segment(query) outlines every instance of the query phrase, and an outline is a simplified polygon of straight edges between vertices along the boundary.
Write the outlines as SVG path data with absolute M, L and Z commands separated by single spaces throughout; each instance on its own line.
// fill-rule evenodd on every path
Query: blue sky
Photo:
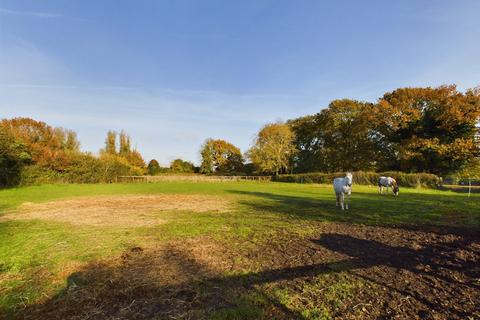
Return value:
M 387 91 L 406 86 L 434 86 L 455 83 L 463 90 L 480 84 L 480 1 L 474 0 L 330 1 L 244 0 L 240 1 L 180 0 L 96 0 L 42 1 L 0 0 L 0 118 L 26 116 L 77 131 L 84 150 L 96 152 L 101 148 L 107 131 L 125 129 L 132 137 L 134 143 L 147 160 L 154 158 L 165 164 L 178 157 L 199 163 L 199 146 L 208 137 L 227 139 L 246 151 L 259 128 L 266 123 L 318 112 L 336 97 L 374 101 Z

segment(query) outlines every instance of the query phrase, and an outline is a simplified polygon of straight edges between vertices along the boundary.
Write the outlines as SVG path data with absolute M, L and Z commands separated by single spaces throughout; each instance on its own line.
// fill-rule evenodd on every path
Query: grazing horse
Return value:
M 344 209 L 348 210 L 348 201 L 349 197 L 351 194 L 351 190 L 353 178 L 351 173 L 347 173 L 345 177 L 343 178 L 335 178 L 333 182 L 333 185 L 336 196 L 336 206 L 340 206 L 343 211 Z M 347 197 L 347 199 L 345 199 L 345 194 Z
M 385 177 L 383 176 L 379 178 L 378 187 L 379 185 L 379 194 L 383 194 L 383 188 L 385 187 L 387 191 L 387 195 L 388 194 L 388 190 L 390 186 L 392 189 L 393 194 L 396 196 L 398 196 L 399 192 L 399 188 L 397 183 L 395 179 L 391 177 Z

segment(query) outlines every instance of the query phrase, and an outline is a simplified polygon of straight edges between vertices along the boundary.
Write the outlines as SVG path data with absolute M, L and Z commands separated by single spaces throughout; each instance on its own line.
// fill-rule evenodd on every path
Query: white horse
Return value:
M 345 207 L 346 210 L 348 210 L 348 201 L 351 194 L 352 185 L 353 177 L 351 173 L 347 173 L 345 177 L 343 178 L 335 178 L 333 182 L 333 185 L 336 196 L 336 206 L 340 206 L 343 211 Z M 345 196 L 346 194 L 346 198 L 345 200 Z
M 383 194 L 383 188 L 385 187 L 387 191 L 387 195 L 390 187 L 392 188 L 392 191 L 395 196 L 398 196 L 399 192 L 399 188 L 397 183 L 395 179 L 391 177 L 387 177 L 383 176 L 379 178 L 378 187 L 379 185 L 379 194 Z

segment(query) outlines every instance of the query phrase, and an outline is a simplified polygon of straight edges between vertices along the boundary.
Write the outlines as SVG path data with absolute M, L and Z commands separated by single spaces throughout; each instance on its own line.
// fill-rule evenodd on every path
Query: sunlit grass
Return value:
M 24 202 L 42 202 L 68 198 L 104 195 L 141 194 L 203 194 L 221 196 L 232 200 L 232 209 L 227 212 L 203 212 L 173 211 L 156 213 L 167 223 L 153 226 L 131 228 L 82 226 L 44 220 L 0 220 L 0 309 L 11 310 L 36 301 L 46 296 L 52 296 L 63 287 L 70 267 L 97 259 L 116 256 L 128 247 L 158 244 L 172 239 L 193 238 L 207 235 L 234 247 L 235 239 L 248 238 L 252 246 L 269 240 L 278 232 L 288 232 L 300 237 L 313 233 L 320 223 L 337 222 L 382 225 L 419 225 L 427 224 L 455 226 L 480 226 L 480 194 L 475 194 L 468 198 L 466 194 L 435 190 L 402 188 L 400 196 L 378 195 L 375 186 L 354 186 L 349 212 L 336 209 L 332 187 L 327 185 L 245 182 L 164 182 L 164 183 L 73 185 L 46 185 L 4 190 L 0 191 L 0 217 L 13 210 Z M 237 311 L 221 311 L 214 316 L 221 319 L 233 315 L 256 316 L 258 311 L 245 309 L 248 304 L 262 304 L 256 297 L 245 296 L 239 302 Z M 309 308 L 298 311 L 307 314 L 318 314 L 320 318 L 328 316 L 329 308 L 319 309 Z M 348 291 L 339 288 L 341 294 Z

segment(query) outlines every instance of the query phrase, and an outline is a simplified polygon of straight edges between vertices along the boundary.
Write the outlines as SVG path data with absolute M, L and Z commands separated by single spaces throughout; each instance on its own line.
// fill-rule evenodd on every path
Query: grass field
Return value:
M 469 198 L 464 194 L 447 191 L 402 188 L 399 197 L 377 194 L 377 189 L 369 186 L 355 186 L 349 211 L 342 212 L 336 208 L 331 186 L 322 185 L 246 182 L 166 182 L 147 184 L 46 185 L 0 191 L 0 318 L 61 319 L 65 318 L 94 319 L 192 318 L 227 319 L 288 318 L 311 319 L 354 318 L 363 319 L 400 316 L 404 318 L 479 318 L 480 262 L 480 194 L 474 194 Z

